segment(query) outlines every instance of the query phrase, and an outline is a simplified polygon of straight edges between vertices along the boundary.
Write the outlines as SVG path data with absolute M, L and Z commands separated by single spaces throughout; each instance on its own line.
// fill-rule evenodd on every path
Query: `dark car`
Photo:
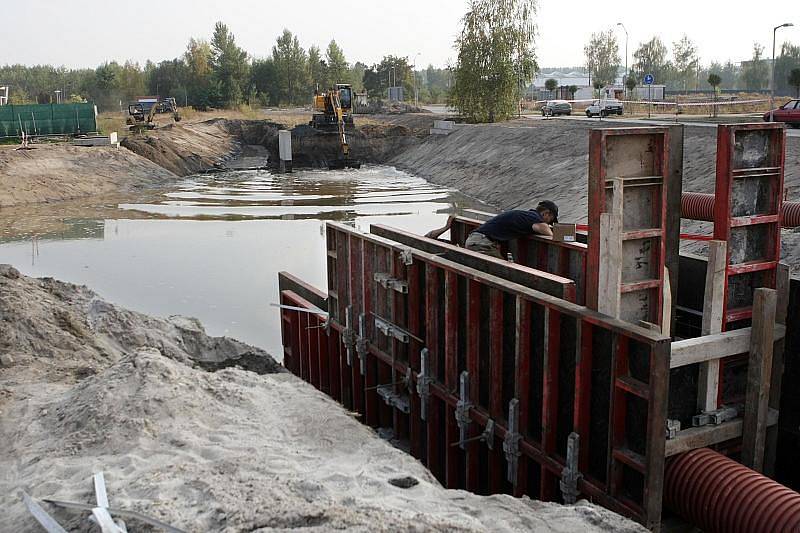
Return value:
M 796 128 L 800 126 L 800 99 L 793 99 L 780 107 L 770 112 L 766 112 L 763 116 L 763 120 L 769 122 L 771 119 L 770 115 L 772 112 L 772 121 L 777 122 L 783 122 Z
M 543 105 L 541 111 L 543 116 L 571 115 L 572 109 L 572 105 L 568 102 L 564 100 L 550 100 Z

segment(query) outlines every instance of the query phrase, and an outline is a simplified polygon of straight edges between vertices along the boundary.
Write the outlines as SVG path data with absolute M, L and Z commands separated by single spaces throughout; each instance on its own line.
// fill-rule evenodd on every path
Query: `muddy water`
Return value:
M 0 215 L 0 263 L 9 263 L 31 276 L 50 276 L 91 287 L 106 299 L 138 311 L 161 316 L 177 314 L 198 317 L 210 334 L 231 336 L 266 349 L 278 358 L 282 357 L 278 310 L 269 305 L 278 301 L 277 272 L 285 269 L 325 290 L 324 221 L 346 222 L 366 230 L 375 222 L 423 233 L 444 223 L 448 213 L 468 207 L 480 207 L 476 201 L 391 168 L 376 166 L 354 171 L 304 171 L 281 177 L 262 171 L 236 171 L 187 179 L 173 188 L 132 200 L 86 205 L 43 206 Z

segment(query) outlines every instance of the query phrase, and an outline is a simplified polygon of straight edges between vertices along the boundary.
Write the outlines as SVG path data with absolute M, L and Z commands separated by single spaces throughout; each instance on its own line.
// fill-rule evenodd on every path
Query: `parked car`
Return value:
M 783 122 L 793 127 L 800 127 L 800 99 L 793 99 L 780 107 L 772 111 L 773 116 L 772 121 L 777 122 Z M 770 122 L 770 112 L 768 111 L 763 116 L 763 121 Z
M 600 116 L 607 116 L 612 114 L 623 115 L 623 103 L 614 99 L 604 99 L 602 100 L 594 100 L 591 105 L 586 108 L 585 111 L 587 117 Z
M 572 109 L 572 105 L 565 100 L 552 100 L 546 102 L 542 107 L 541 111 L 543 116 L 571 115 Z

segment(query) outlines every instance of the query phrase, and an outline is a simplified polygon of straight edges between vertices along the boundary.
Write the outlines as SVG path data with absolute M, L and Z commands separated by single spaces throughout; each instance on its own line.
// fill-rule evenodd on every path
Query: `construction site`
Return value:
M 294 529 L 380 531 L 800 531 L 800 394 L 793 385 L 800 377 L 800 142 L 782 123 L 664 124 L 521 117 L 501 124 L 466 124 L 432 112 L 353 114 L 351 86 L 341 84 L 315 94 L 309 110 L 266 110 L 261 117 L 182 116 L 173 98 L 129 105 L 127 137 L 81 135 L 66 143 L 24 142 L 32 128 L 61 128 L 81 111 L 50 106 L 50 118 L 17 119 L 24 148 L 0 146 L 0 489 L 1 531 L 261 531 Z M 467 249 L 468 237 L 501 210 L 533 208 L 543 198 L 558 203 L 563 236 L 530 235 L 501 243 L 498 258 Z M 445 222 L 449 230 L 436 239 L 424 235 Z M 157 123 L 158 105 L 169 123 Z

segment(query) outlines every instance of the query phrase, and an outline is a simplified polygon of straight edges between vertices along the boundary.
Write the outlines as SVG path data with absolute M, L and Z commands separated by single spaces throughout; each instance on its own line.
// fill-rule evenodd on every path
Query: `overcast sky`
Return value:
M 268 56 L 276 36 L 286 27 L 296 34 L 305 48 L 315 43 L 323 48 L 334 37 L 350 61 L 378 62 L 385 53 L 409 57 L 412 62 L 418 52 L 417 64 L 443 66 L 455 57 L 453 44 L 467 0 L 395 0 L 390 2 L 343 0 L 260 0 L 181 0 L 124 2 L 104 0 L 30 0 L 20 1 L 2 0 L 3 44 L 0 53 L 0 64 L 19 63 L 64 65 L 70 67 L 93 67 L 107 60 L 160 61 L 182 55 L 189 37 L 210 38 L 215 21 L 222 20 L 232 29 L 239 44 L 255 57 Z M 622 21 L 629 31 L 629 53 L 631 57 L 638 43 L 658 34 L 668 46 L 685 32 L 697 43 L 702 62 L 748 59 L 751 55 L 754 40 L 764 45 L 767 56 L 771 55 L 772 27 L 788 21 L 800 25 L 800 11 L 791 0 L 767 0 L 762 4 L 697 0 L 589 2 L 540 0 L 536 48 L 539 65 L 547 67 L 583 65 L 583 47 L 592 32 L 607 29 Z M 778 47 L 784 39 L 800 44 L 800 27 L 779 29 Z M 625 33 L 619 27 L 620 55 L 624 54 Z

